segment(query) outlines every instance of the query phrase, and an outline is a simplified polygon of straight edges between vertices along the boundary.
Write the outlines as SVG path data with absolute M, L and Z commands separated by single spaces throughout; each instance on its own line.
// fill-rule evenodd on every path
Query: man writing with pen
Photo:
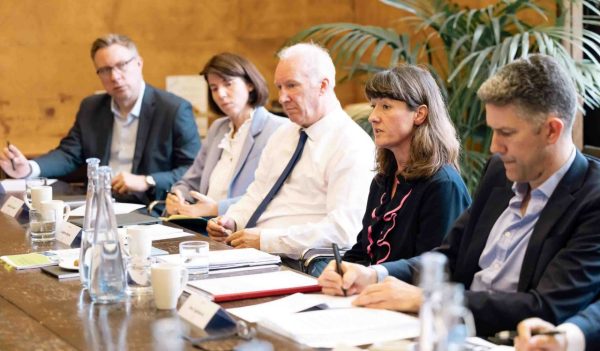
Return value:
M 474 316 L 478 335 L 488 336 L 503 330 L 515 330 L 519 322 L 529 317 L 538 317 L 554 323 L 562 323 L 595 301 L 600 293 L 600 162 L 582 155 L 573 144 L 571 132 L 577 108 L 577 95 L 571 78 L 555 59 L 544 55 L 532 55 L 508 64 L 481 86 L 477 94 L 485 105 L 487 125 L 494 130 L 490 148 L 495 155 L 489 160 L 471 205 L 454 224 L 443 243 L 434 250 L 448 256 L 450 280 L 465 285 L 465 301 Z M 354 301 L 355 305 L 413 312 L 418 312 L 423 298 L 422 290 L 412 284 L 419 271 L 420 256 L 366 267 L 346 262 L 342 263 L 343 277 L 336 273 L 334 265 L 330 264 L 319 279 L 325 293 L 341 295 L 343 287 L 351 294 L 360 294 Z

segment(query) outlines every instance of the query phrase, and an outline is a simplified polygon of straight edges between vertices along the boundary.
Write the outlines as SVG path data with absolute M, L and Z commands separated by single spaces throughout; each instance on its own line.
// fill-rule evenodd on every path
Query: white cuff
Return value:
M 30 160 L 28 162 L 31 168 L 31 173 L 26 177 L 27 179 L 32 178 L 39 177 L 41 173 L 41 170 L 39 165 L 37 162 Z
M 567 347 L 566 351 L 585 351 L 585 337 L 583 333 L 580 328 L 576 325 L 571 323 L 563 323 L 556 328 L 563 331 L 564 331 L 567 343 Z
M 389 274 L 388 270 L 382 265 L 373 265 L 369 267 L 373 269 L 376 271 L 377 277 L 377 283 L 379 283 L 383 281 Z

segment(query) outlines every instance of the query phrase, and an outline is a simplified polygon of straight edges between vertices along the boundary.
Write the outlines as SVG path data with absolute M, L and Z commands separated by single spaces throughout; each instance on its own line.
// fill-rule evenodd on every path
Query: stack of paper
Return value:
M 218 270 L 244 267 L 248 267 L 266 265 L 280 264 L 281 260 L 279 256 L 274 255 L 258 250 L 251 248 L 243 248 L 245 249 L 225 250 L 217 250 L 209 252 L 209 270 Z M 161 260 L 172 263 L 180 263 L 180 259 L 179 254 L 175 254 L 161 257 Z
M 258 322 L 259 327 L 267 328 L 296 342 L 315 348 L 331 348 L 341 344 L 355 346 L 400 339 L 416 338 L 419 334 L 419 322 L 417 318 L 402 313 L 379 309 L 357 308 L 335 308 L 331 309 L 277 315 L 263 319 Z
M 318 284 L 316 278 L 289 270 L 281 271 L 228 277 L 209 279 L 203 279 L 189 282 L 188 285 L 194 288 L 199 289 L 211 296 L 215 302 L 220 302 L 261 297 L 292 294 L 298 292 L 316 292 L 322 290 Z
M 242 307 L 228 309 L 227 311 L 234 315 L 251 323 L 255 323 L 261 320 L 285 314 L 294 313 L 312 309 L 347 308 L 352 308 L 352 302 L 357 296 L 350 296 L 346 297 L 338 296 L 333 296 L 322 294 L 311 294 L 295 293 L 295 294 L 265 303 L 258 304 Z
M 152 237 L 152 241 L 164 240 L 178 238 L 183 237 L 194 236 L 194 234 L 188 233 L 183 231 L 183 229 L 179 228 L 172 227 L 160 224 L 153 224 L 151 225 L 147 225 L 144 227 L 148 230 Z M 119 228 L 118 231 L 121 238 L 126 238 L 126 228 Z

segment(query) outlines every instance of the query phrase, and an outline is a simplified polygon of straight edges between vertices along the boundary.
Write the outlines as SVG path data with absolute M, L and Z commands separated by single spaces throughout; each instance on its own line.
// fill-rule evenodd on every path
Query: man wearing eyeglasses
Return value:
M 98 157 L 102 163 L 112 167 L 114 176 L 112 184 L 115 195 L 121 200 L 146 203 L 156 198 L 161 198 L 176 180 L 180 178 L 192 163 L 200 147 L 200 142 L 191 106 L 187 101 L 145 83 L 142 74 L 143 62 L 133 41 L 125 35 L 111 34 L 93 41 L 91 55 L 98 76 L 107 93 L 87 97 L 82 102 L 74 124 L 66 137 L 62 139 L 58 148 L 29 162 L 14 145 L 8 146 L 0 156 L 0 166 L 12 178 L 24 178 L 40 176 L 53 178 L 67 175 L 85 164 L 85 158 Z

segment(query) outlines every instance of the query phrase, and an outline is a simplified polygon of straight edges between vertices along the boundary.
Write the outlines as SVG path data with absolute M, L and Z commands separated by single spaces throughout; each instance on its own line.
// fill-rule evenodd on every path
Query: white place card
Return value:
M 24 204 L 23 200 L 13 196 L 10 196 L 3 205 L 1 209 L 0 210 L 1 212 L 12 217 L 16 217 L 16 216 L 21 209 Z
M 236 324 L 229 314 L 217 304 L 212 302 L 204 296 L 197 294 L 191 294 L 178 312 L 181 317 L 195 326 L 207 331 L 211 331 L 229 328 L 235 328 Z
M 75 239 L 78 234 L 81 230 L 80 227 L 69 222 L 62 222 L 61 226 L 61 230 L 57 233 L 56 237 L 57 241 L 70 246 Z

